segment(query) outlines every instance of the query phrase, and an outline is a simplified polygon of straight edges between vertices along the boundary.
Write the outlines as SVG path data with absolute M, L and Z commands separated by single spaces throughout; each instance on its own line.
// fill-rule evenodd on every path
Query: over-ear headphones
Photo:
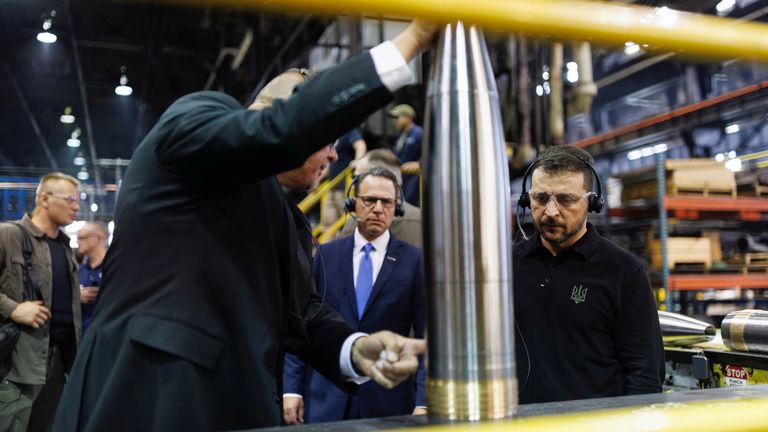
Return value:
M 595 194 L 588 197 L 588 212 L 600 213 L 605 206 L 605 200 L 602 194 L 602 183 L 600 177 L 590 162 L 582 157 L 571 155 L 583 163 L 593 174 L 596 180 L 597 189 Z M 518 201 L 518 206 L 522 208 L 530 208 L 530 197 L 526 187 L 527 180 L 542 160 L 540 157 L 532 164 L 528 168 L 524 174 L 522 182 L 522 191 Z
M 361 175 L 355 176 L 346 191 L 344 205 L 345 210 L 351 214 L 355 213 L 356 201 L 356 197 L 351 194 L 354 189 L 356 195 L 357 189 L 360 183 L 368 176 L 383 177 L 392 181 L 396 189 L 396 194 L 394 214 L 397 217 L 402 217 L 405 213 L 403 202 L 403 198 L 404 194 L 402 188 L 397 181 L 397 177 L 390 171 L 384 168 L 376 167 Z

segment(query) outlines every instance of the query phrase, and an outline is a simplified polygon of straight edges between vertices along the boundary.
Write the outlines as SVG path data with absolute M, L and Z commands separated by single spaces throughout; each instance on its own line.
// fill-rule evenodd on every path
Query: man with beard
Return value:
M 596 174 L 592 157 L 582 149 L 571 146 L 557 146 L 546 149 L 531 167 L 531 190 L 525 193 L 525 175 L 520 207 L 530 207 L 537 235 L 514 246 L 515 318 L 522 338 L 517 344 L 518 378 L 521 386 L 520 403 L 533 403 L 660 392 L 664 369 L 664 354 L 655 300 L 642 264 L 637 258 L 600 236 L 587 219 L 588 211 L 598 212 L 604 207 L 599 187 L 595 193 Z

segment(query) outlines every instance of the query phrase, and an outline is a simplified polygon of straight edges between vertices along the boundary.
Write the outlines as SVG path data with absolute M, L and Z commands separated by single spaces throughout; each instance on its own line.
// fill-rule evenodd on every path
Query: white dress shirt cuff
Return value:
M 296 398 L 303 399 L 303 396 L 299 394 L 293 393 L 284 393 L 283 396 L 283 398 L 287 398 L 292 397 Z
M 397 47 L 390 41 L 386 41 L 370 49 L 370 54 L 373 60 L 375 68 L 383 84 L 390 92 L 394 92 L 407 85 L 415 82 L 414 77 L 404 58 Z
M 341 348 L 339 360 L 341 373 L 348 378 L 347 380 L 359 385 L 369 382 L 370 378 L 365 376 L 361 376 L 356 373 L 352 365 L 351 352 L 352 346 L 355 341 L 361 337 L 368 336 L 366 333 L 357 332 L 352 334 L 346 339 Z

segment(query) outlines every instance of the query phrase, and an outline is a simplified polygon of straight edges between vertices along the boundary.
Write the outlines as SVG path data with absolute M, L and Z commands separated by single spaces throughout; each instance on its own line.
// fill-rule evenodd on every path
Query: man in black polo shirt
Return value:
M 591 188 L 595 184 L 594 161 L 585 150 L 570 146 L 557 146 L 546 149 L 535 163 L 531 177 L 531 188 L 528 198 L 537 234 L 529 240 L 517 243 L 514 249 L 514 286 L 515 318 L 522 337 L 517 342 L 517 372 L 521 388 L 520 403 L 532 403 L 660 392 L 664 368 L 664 354 L 655 300 L 642 264 L 633 255 L 600 236 L 587 219 L 588 210 L 600 211 L 599 197 Z

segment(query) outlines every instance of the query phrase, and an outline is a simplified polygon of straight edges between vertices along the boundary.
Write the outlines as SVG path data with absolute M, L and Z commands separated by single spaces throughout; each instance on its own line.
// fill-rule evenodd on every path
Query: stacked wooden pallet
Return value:
M 713 262 L 712 257 L 712 243 L 710 238 L 706 237 L 669 237 L 667 241 L 667 262 L 668 268 L 673 269 L 680 264 L 703 264 L 706 269 L 710 268 Z M 649 242 L 649 249 L 652 265 L 656 268 L 661 268 L 662 262 L 660 241 L 658 239 Z
M 728 197 L 735 198 L 737 194 L 737 188 L 734 173 L 724 167 L 723 163 L 708 159 L 676 159 L 665 161 L 666 193 L 671 196 L 692 195 L 706 197 Z M 635 200 L 657 199 L 657 184 L 656 171 L 654 167 L 644 169 L 627 173 L 620 176 L 622 183 L 622 192 L 621 197 L 623 204 Z
M 768 197 L 768 170 L 764 169 L 761 172 L 740 174 L 737 177 L 737 187 L 739 196 L 764 197 Z
M 744 274 L 759 273 L 768 273 L 768 253 L 743 253 L 733 260 L 733 263 L 741 265 L 742 273 Z

